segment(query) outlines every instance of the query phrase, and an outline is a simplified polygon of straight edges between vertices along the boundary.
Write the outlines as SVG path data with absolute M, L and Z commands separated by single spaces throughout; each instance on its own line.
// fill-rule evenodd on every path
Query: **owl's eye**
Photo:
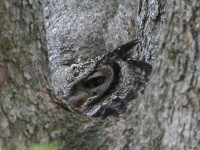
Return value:
M 100 76 L 92 78 L 88 80 L 84 83 L 84 85 L 85 87 L 90 89 L 95 88 L 99 86 L 105 82 L 105 77 L 103 76 Z

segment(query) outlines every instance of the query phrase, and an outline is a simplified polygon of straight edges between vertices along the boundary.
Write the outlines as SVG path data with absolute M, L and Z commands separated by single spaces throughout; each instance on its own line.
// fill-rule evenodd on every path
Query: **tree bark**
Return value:
M 49 108 L 44 105 L 50 98 L 48 95 L 48 84 L 47 77 L 48 79 L 47 58 L 47 51 L 45 43 L 45 37 L 43 25 L 42 10 L 40 1 L 23 1 L 1 0 L 0 11 L 0 59 L 0 132 L 0 144 L 3 149 L 23 149 L 28 145 L 38 141 L 45 141 L 48 139 L 47 132 L 43 132 L 44 125 L 43 123 L 45 119 Z
M 167 21 L 163 30 L 164 31 L 164 35 L 159 42 L 159 49 L 154 67 L 154 71 L 151 77 L 151 79 L 144 98 L 142 99 L 140 107 L 141 124 L 140 135 L 142 136 L 141 141 L 145 141 L 144 150 L 148 147 L 152 147 L 152 149 L 200 149 L 199 140 L 199 117 L 200 113 L 199 104 L 199 97 L 200 99 L 199 90 L 200 83 L 199 76 L 199 52 L 200 34 L 199 19 L 200 9 L 199 11 L 200 1 L 175 1 L 171 0 L 167 2 L 168 10 L 165 16 L 166 16 Z
M 199 18 L 200 12 L 200 1 L 175 0 L 159 1 L 154 0 L 134 2 L 130 0 L 122 1 L 90 1 L 46 0 L 42 2 L 38 0 L 33 1 L 20 0 L 22 1 L 0 0 L 0 79 L 0 146 L 6 150 L 21 150 L 34 143 L 54 143 L 58 149 L 150 149 L 195 149 L 200 149 L 199 122 L 199 108 L 200 90 L 199 65 L 200 22 Z M 63 78 L 57 78 L 57 74 L 63 77 L 61 64 L 69 65 L 93 58 L 106 52 L 105 50 L 111 50 L 121 43 L 128 41 L 136 37 L 142 39 L 142 51 L 136 51 L 134 56 L 152 64 L 154 69 L 144 95 L 137 97 L 140 103 L 136 105 L 132 102 L 126 114 L 120 118 L 108 118 L 104 120 L 87 117 L 70 109 L 62 107 L 53 102 L 60 100 L 55 95 L 54 91 L 59 91 Z M 52 92 L 51 81 L 54 88 Z M 49 53 L 47 57 L 47 48 Z

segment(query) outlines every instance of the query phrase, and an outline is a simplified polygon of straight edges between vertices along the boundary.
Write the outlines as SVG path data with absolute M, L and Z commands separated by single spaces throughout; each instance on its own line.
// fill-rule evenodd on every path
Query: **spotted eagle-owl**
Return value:
M 140 94 L 144 91 L 145 86 L 148 81 L 148 77 L 152 69 L 151 65 L 143 61 L 129 58 L 129 50 L 137 44 L 140 40 L 133 40 L 103 55 L 79 64 L 72 64 L 68 70 L 67 83 L 64 88 L 65 94 L 62 98 L 62 101 L 65 101 L 75 109 L 89 116 L 96 117 L 100 117 L 104 118 L 108 116 L 118 116 L 124 113 L 130 101 L 136 98 Z

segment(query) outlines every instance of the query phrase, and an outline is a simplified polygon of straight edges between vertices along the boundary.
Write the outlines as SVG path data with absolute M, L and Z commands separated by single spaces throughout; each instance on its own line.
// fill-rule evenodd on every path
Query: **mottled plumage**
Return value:
M 96 117 L 100 117 L 104 118 L 111 115 L 114 116 L 118 116 L 126 111 L 126 109 L 130 101 L 134 99 L 143 92 L 144 88 L 148 81 L 148 77 L 152 69 L 151 65 L 145 62 L 140 60 L 136 60 L 129 58 L 128 51 L 138 43 L 141 42 L 138 40 L 133 40 L 101 56 L 96 57 L 96 58 L 83 63 L 77 64 L 72 64 L 68 72 L 69 76 L 67 78 L 68 84 L 64 87 L 67 94 L 63 97 L 64 101 L 68 102 L 73 108 L 81 112 L 90 116 Z

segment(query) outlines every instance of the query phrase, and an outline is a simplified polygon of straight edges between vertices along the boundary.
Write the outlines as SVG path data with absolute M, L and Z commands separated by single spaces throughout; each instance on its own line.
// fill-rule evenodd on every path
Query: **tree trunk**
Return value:
M 140 109 L 139 109 L 141 120 L 140 137 L 142 135 L 141 142 L 145 140 L 144 149 L 151 147 L 151 149 L 187 149 L 185 150 L 194 149 L 200 149 L 199 128 L 199 120 L 200 110 L 199 103 L 200 97 L 199 92 L 200 82 L 199 77 L 200 73 L 199 72 L 200 68 L 198 64 L 200 60 L 199 56 L 200 30 L 199 21 L 200 9 L 199 11 L 200 1 L 193 1 L 189 2 L 180 0 L 176 1 L 170 0 L 167 5 L 168 10 L 166 14 L 167 22 L 162 30 L 165 31 L 163 36 L 159 42 L 159 49 L 154 66 L 154 70 L 151 76 L 150 82 L 144 97 L 141 102 Z M 160 23 L 163 20 L 159 18 Z
M 200 11 L 200 1 L 194 1 L 178 0 L 160 1 L 142 1 L 134 2 L 130 0 L 120 1 L 92 1 L 46 0 L 42 2 L 38 0 L 32 1 L 21 0 L 23 1 L 0 0 L 1 4 L 0 9 L 0 112 L 0 148 L 11 150 L 22 150 L 31 144 L 44 143 L 52 143 L 59 149 L 153 149 L 200 149 L 199 124 L 199 98 L 200 83 L 199 72 L 200 68 L 198 65 L 199 59 L 200 27 L 199 19 Z M 63 70 L 71 64 L 79 63 L 105 53 L 106 49 L 111 50 L 117 46 L 136 37 L 142 40 L 142 49 L 135 52 L 134 57 L 144 60 L 153 65 L 153 71 L 144 95 L 140 96 L 130 104 L 128 111 L 122 117 L 102 119 L 91 118 L 73 111 L 69 108 L 57 104 L 60 100 L 55 96 L 63 86 L 64 77 Z M 139 101 L 136 106 L 134 101 Z M 47 48 L 49 53 L 47 57 Z

